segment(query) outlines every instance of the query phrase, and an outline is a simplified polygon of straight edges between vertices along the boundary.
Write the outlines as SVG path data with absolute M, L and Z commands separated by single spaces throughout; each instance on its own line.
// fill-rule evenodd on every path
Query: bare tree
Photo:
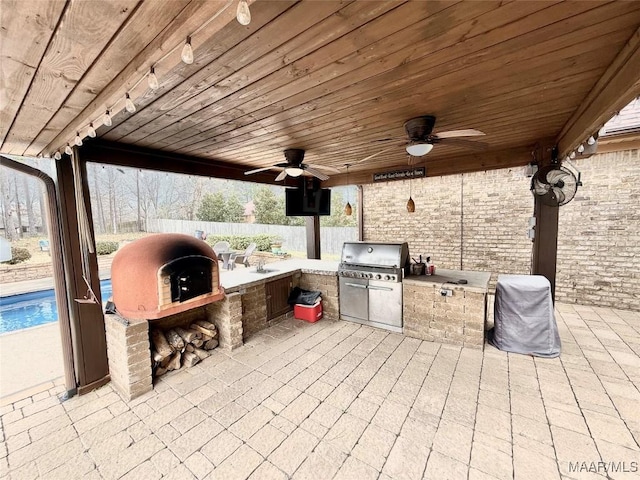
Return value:
M 20 200 L 20 196 L 18 186 L 18 177 L 15 173 L 13 177 L 14 183 L 14 194 L 13 198 L 14 210 L 17 216 L 17 225 L 18 223 L 17 232 L 17 237 L 21 239 L 23 235 L 22 228 L 22 218 Z
M 24 199 L 26 210 L 28 229 L 28 235 L 33 236 L 37 234 L 36 227 L 36 220 L 34 210 L 34 205 L 35 199 L 31 192 L 30 183 L 31 179 L 26 175 L 22 175 L 23 179 L 24 195 Z

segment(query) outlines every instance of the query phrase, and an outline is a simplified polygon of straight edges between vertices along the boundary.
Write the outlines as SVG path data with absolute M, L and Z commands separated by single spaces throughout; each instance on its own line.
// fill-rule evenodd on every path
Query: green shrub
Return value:
M 108 255 L 118 250 L 119 246 L 119 242 L 109 241 L 100 241 L 96 243 L 96 251 L 97 255 Z
M 12 259 L 1 263 L 13 265 L 29 260 L 32 257 L 28 249 L 19 247 L 11 247 Z
M 206 241 L 212 246 L 221 241 L 225 241 L 229 242 L 231 248 L 237 250 L 243 250 L 247 248 L 250 243 L 256 243 L 258 251 L 271 251 L 271 243 L 279 237 L 274 235 L 262 234 L 257 235 L 208 235 Z

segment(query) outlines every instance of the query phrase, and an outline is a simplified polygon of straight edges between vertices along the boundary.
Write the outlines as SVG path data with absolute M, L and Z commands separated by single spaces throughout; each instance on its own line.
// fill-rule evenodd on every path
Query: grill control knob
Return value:
M 385 275 L 384 278 L 384 280 L 390 280 L 391 278 L 389 275 Z
M 379 274 L 378 274 L 374 277 L 378 280 L 379 280 L 383 277 Z

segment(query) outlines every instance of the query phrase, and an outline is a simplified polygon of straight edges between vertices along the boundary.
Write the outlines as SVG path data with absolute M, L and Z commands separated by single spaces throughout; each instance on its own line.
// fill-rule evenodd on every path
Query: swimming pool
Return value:
M 0 333 L 4 333 L 45 324 L 57 321 L 58 316 L 54 289 L 42 291 L 33 292 L 5 297 L 0 297 Z M 111 295 L 111 284 L 110 280 L 102 280 L 100 284 L 102 300 L 104 303 Z

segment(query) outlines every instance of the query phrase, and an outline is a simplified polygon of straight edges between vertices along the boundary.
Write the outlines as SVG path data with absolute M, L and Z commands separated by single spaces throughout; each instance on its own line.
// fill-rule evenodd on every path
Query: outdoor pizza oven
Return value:
M 135 241 L 120 248 L 113 259 L 111 271 L 113 298 L 118 313 L 125 318 L 136 319 L 154 319 L 161 318 L 220 300 L 224 297 L 224 291 L 219 282 L 218 259 L 212 248 L 205 242 L 194 237 L 181 234 L 156 234 Z

